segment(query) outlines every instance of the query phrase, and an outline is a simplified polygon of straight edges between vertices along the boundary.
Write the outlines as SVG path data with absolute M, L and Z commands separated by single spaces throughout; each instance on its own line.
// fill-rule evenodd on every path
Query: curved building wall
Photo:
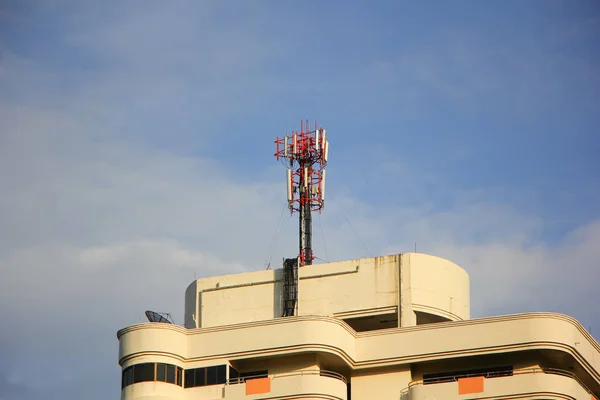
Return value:
M 413 312 L 438 316 L 448 320 L 465 320 L 470 318 L 470 280 L 466 271 L 454 263 L 442 258 L 424 254 L 409 253 L 403 255 L 403 268 L 410 268 L 410 278 L 411 283 L 410 290 L 412 308 Z
M 180 394 L 193 398 L 216 398 L 212 395 L 222 389 L 227 379 L 221 379 L 213 385 L 207 382 L 206 386 L 186 384 L 188 373 L 199 368 L 233 364 L 240 372 L 266 370 L 271 386 L 268 390 L 275 399 L 302 393 L 303 398 L 332 398 L 343 390 L 343 385 L 330 379 L 345 380 L 339 375 L 351 373 L 352 392 L 362 393 L 374 385 L 390 391 L 384 398 L 391 398 L 392 388 L 396 399 L 401 390 L 409 385 L 410 379 L 423 380 L 425 371 L 429 374 L 449 371 L 460 377 L 464 368 L 465 357 L 480 357 L 479 363 L 489 364 L 491 354 L 497 357 L 488 366 L 509 365 L 514 373 L 507 375 L 486 375 L 481 389 L 496 398 L 502 393 L 518 393 L 528 389 L 549 388 L 563 394 L 564 386 L 554 378 L 541 382 L 518 365 L 525 363 L 539 369 L 541 363 L 555 362 L 571 380 L 575 386 L 600 394 L 600 346 L 578 322 L 564 315 L 548 313 L 530 313 L 444 323 L 433 327 L 422 326 L 356 333 L 336 318 L 314 316 L 294 317 L 237 325 L 189 330 L 172 324 L 150 323 L 131 326 L 118 332 L 120 344 L 119 361 L 123 368 L 123 377 L 127 378 L 127 368 L 146 363 L 157 363 L 156 378 L 143 372 L 137 382 L 124 379 L 122 399 L 146 398 L 151 395 L 166 399 L 175 398 Z M 440 380 L 413 390 L 427 397 L 432 393 L 449 399 L 456 394 L 456 384 L 449 385 Z M 181 368 L 186 379 L 161 381 L 158 371 L 158 363 Z M 310 397 L 315 381 L 323 390 L 322 397 Z M 242 386 L 228 389 L 232 400 L 239 397 Z M 449 366 L 449 357 L 454 357 L 461 365 Z M 516 353 L 526 353 L 528 358 L 519 358 Z

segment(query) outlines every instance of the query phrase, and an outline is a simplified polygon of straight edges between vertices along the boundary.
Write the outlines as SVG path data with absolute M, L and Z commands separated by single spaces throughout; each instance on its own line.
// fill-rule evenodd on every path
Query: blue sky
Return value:
M 284 168 L 273 158 L 275 137 L 298 127 L 301 119 L 317 120 L 327 130 L 331 145 L 326 210 L 316 221 L 315 255 L 334 260 L 413 250 L 415 241 L 420 251 L 448 258 L 462 265 L 471 275 L 472 316 L 542 310 L 572 314 L 597 337 L 600 324 L 594 304 L 600 254 L 600 140 L 598 136 L 600 117 L 600 7 L 595 1 L 438 1 L 174 2 L 142 1 L 94 3 L 59 1 L 4 1 L 0 7 L 0 315 L 8 324 L 0 325 L 0 400 L 117 397 L 120 391 L 116 330 L 143 320 L 147 308 L 169 311 L 181 322 L 184 290 L 193 277 L 261 269 L 270 257 L 273 263 L 296 252 L 296 219 L 285 215 L 274 252 L 268 251 L 285 201 Z

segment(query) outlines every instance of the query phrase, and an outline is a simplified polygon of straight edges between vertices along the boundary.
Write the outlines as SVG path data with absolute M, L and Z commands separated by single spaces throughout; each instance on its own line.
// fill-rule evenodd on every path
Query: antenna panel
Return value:
M 293 153 L 294 155 L 297 154 L 297 134 L 294 134 L 293 141 Z
M 293 200 L 292 195 L 293 182 L 292 181 L 292 171 L 288 169 L 287 170 L 287 196 L 288 202 L 291 202 Z
M 326 171 L 325 168 L 322 172 L 321 190 L 321 200 L 324 201 L 325 195 L 325 189 L 326 175 Z
M 325 154 L 326 148 L 326 130 L 324 129 L 322 129 L 322 148 L 323 154 Z
M 306 167 L 304 169 L 304 184 L 305 188 L 308 188 L 309 169 L 310 168 Z

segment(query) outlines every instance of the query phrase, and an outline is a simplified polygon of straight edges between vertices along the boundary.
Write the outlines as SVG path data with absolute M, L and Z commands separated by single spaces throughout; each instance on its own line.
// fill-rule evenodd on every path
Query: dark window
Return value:
M 166 382 L 167 382 L 166 375 L 167 364 L 159 363 L 157 363 L 156 378 L 157 381 Z
M 131 366 L 126 368 L 125 368 L 122 373 L 122 388 L 123 388 L 132 384 L 133 382 L 133 367 Z
M 226 384 L 226 377 L 227 365 L 220 365 L 218 366 L 204 367 L 200 368 L 185 370 L 185 388 L 221 384 Z
M 207 385 L 224 384 L 226 381 L 226 365 L 220 365 L 218 366 L 212 366 L 207 368 L 207 378 L 206 383 Z
M 175 369 L 176 367 L 172 365 L 167 365 L 166 368 L 166 382 L 175 384 L 174 383 L 176 382 L 175 377 Z
M 191 387 L 206 386 L 206 372 L 207 368 L 202 368 L 190 369 L 185 371 L 185 387 Z
M 122 388 L 135 383 L 149 381 L 156 381 L 172 383 L 181 386 L 182 382 L 183 372 L 182 368 L 170 364 L 160 363 L 141 363 L 125 368 L 122 373 Z M 191 372 L 190 376 L 193 385 L 194 374 Z
M 191 369 L 185 371 L 185 388 L 192 387 L 194 387 L 194 371 L 196 370 Z
M 134 365 L 133 379 L 133 383 L 143 382 L 148 381 L 154 381 L 154 373 L 155 363 L 143 363 Z
M 217 384 L 225 384 L 227 380 L 226 374 L 227 366 L 225 365 L 221 365 L 216 367 L 217 369 Z
M 482 369 L 478 369 L 448 372 L 429 374 L 423 374 L 423 384 L 432 384 L 456 381 L 458 378 L 483 376 L 489 378 L 509 376 L 513 375 L 513 366 L 504 366 L 500 367 L 495 367 Z
M 206 368 L 198 368 L 194 370 L 194 386 L 205 386 L 206 384 Z
M 217 384 L 217 366 L 207 367 L 207 377 L 206 384 L 209 385 L 213 385 Z

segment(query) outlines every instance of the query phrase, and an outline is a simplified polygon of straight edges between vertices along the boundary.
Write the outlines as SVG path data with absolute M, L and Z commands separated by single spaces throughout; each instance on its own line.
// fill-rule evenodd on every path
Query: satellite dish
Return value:
M 148 309 L 145 313 L 146 316 L 150 322 L 162 323 L 166 323 L 173 324 L 172 318 L 170 321 L 170 314 L 166 313 L 160 313 L 149 310 Z

